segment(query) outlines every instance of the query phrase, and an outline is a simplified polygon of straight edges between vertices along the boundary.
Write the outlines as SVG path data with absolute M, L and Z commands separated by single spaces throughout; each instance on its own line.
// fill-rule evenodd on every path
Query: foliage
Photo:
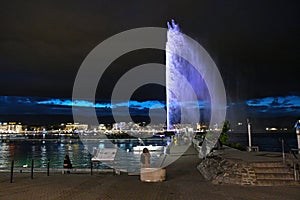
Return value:
M 228 143 L 228 141 L 229 137 L 228 132 L 230 129 L 230 125 L 229 121 L 225 120 L 223 124 L 222 131 L 219 138 L 221 143 L 224 145 L 226 145 L 232 148 L 233 148 L 243 151 L 246 149 L 239 143 Z
M 228 141 L 229 137 L 228 132 L 230 129 L 230 124 L 228 120 L 225 120 L 223 124 L 222 131 L 220 135 L 220 139 L 219 137 L 221 143 L 225 145 L 228 145 Z

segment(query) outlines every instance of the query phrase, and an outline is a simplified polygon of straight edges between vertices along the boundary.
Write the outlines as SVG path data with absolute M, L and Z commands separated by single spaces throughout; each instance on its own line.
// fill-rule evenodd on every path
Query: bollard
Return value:
M 90 161 L 90 167 L 91 169 L 90 174 L 93 175 L 93 163 L 94 162 Z
M 247 119 L 248 134 L 248 151 L 250 151 L 251 153 L 252 149 L 251 146 L 252 148 L 252 143 L 251 136 L 252 138 L 251 133 L 251 124 L 249 119 Z
M 14 164 L 14 160 L 12 160 L 11 167 L 11 172 L 10 183 L 14 182 L 13 181 L 13 172 Z
M 285 150 L 284 146 L 285 148 L 284 144 L 284 140 L 282 137 L 282 155 L 283 163 L 287 162 L 286 161 L 285 156 Z
M 34 160 L 32 158 L 31 171 L 31 179 L 33 179 L 33 172 L 34 164 Z
M 47 176 L 49 176 L 50 163 L 50 159 L 48 159 L 47 164 Z
M 300 119 L 298 119 L 297 122 L 296 122 L 294 127 L 295 127 L 297 139 L 298 147 L 298 154 L 300 154 Z

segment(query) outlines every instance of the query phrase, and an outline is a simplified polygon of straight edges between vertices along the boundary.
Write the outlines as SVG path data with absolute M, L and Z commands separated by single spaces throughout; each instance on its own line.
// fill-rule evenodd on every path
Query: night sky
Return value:
M 105 1 L 101 0 L 77 1 L 46 1 L 22 1 L 2 2 L 0 8 L 0 20 L 1 24 L 0 41 L 0 96 L 11 96 L 61 98 L 67 99 L 72 97 L 72 90 L 77 71 L 84 59 L 92 49 L 104 40 L 113 35 L 129 29 L 141 27 L 166 27 L 166 22 L 174 18 L 179 24 L 183 32 L 199 42 L 209 53 L 220 70 L 225 86 L 228 102 L 236 104 L 243 102 L 250 107 L 256 102 L 256 106 L 267 98 L 273 98 L 269 105 L 283 101 L 289 97 L 296 98 L 292 116 L 296 117 L 299 113 L 300 103 L 298 98 L 300 94 L 299 64 L 300 42 L 300 1 L 257 0 L 247 1 L 234 0 L 180 1 L 175 0 L 169 1 Z M 102 78 L 99 85 L 104 86 L 96 97 L 106 99 L 110 97 L 112 88 L 122 74 L 136 65 L 151 62 L 165 63 L 164 51 L 152 50 L 141 50 L 124 55 L 116 60 Z M 143 88 L 149 92 L 148 97 L 152 99 L 164 100 L 164 88 L 155 86 Z M 144 100 L 138 91 L 135 98 Z

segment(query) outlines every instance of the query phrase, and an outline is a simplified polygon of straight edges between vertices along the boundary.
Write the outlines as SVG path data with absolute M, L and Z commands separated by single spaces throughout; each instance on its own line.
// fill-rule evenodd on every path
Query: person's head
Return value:
M 143 153 L 149 153 L 149 150 L 146 148 L 144 148 L 143 151 Z
M 67 159 L 69 159 L 69 156 L 67 155 L 64 157 Z

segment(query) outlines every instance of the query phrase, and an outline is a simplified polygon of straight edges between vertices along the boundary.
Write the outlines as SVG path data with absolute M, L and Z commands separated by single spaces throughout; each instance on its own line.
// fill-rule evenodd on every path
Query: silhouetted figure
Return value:
M 145 149 L 144 147 L 143 152 L 141 155 L 141 163 L 142 167 L 147 168 L 151 167 L 150 166 L 150 158 L 151 156 L 148 149 L 146 147 Z
M 63 167 L 69 169 L 71 169 L 72 167 L 72 165 L 70 159 L 68 155 L 66 155 L 64 159 L 64 162 Z M 70 172 L 68 169 L 67 173 L 71 173 Z

